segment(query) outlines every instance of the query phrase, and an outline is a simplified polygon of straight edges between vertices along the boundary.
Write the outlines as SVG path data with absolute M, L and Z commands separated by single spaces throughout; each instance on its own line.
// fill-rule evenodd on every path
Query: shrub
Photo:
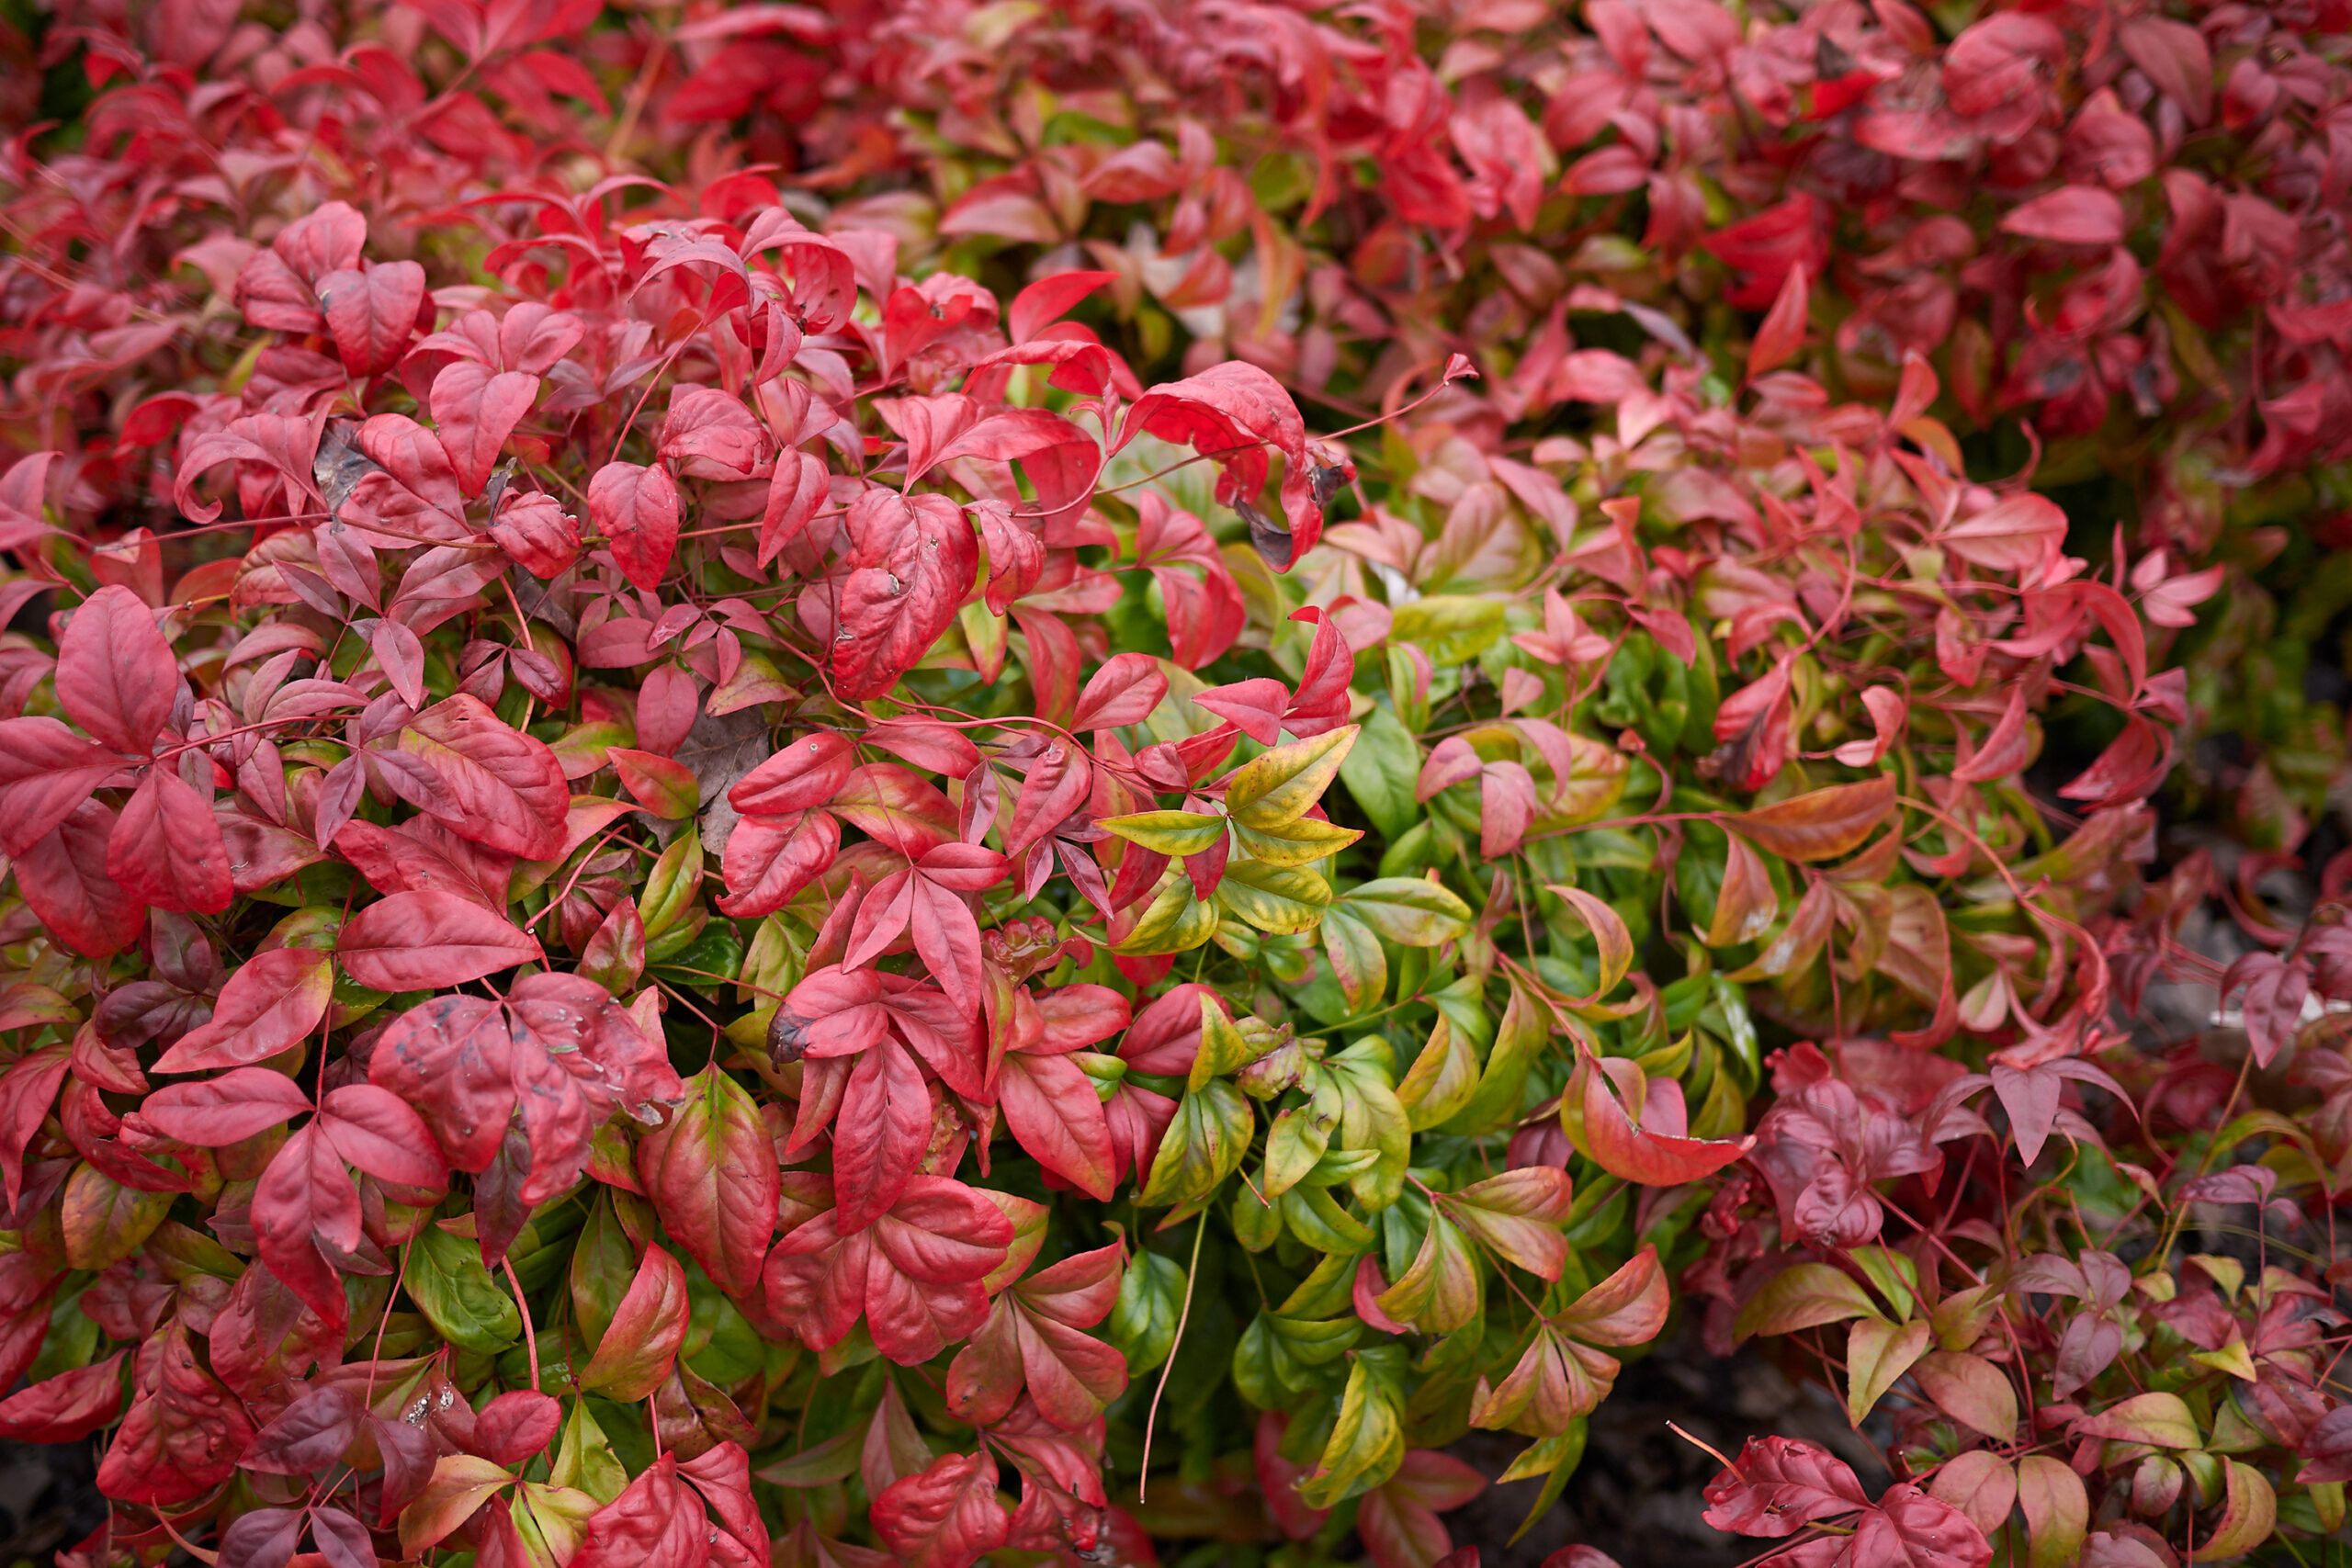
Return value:
M 2114 289 L 2138 233 L 2084 239 L 2060 129 L 2137 150 L 2117 96 L 2173 131 L 2204 119 L 2179 23 L 2140 17 L 2057 91 L 2049 22 L 1995 17 L 1918 64 L 1910 12 L 1815 13 L 1736 38 L 1704 6 L 1594 19 L 1597 44 L 1542 8 L 1412 32 L 1265 8 L 1075 9 L 1013 39 L 989 12 L 752 7 L 663 29 L 583 8 L 444 6 L 288 27 L 170 6 L 46 31 L 63 126 L 11 143 L 3 547 L 16 556 L 0 755 L 6 1226 L 1 1434 L 103 1443 L 110 1519 L 76 1561 L 153 1561 L 191 1541 L 232 1564 L 472 1554 L 507 1563 L 964 1562 L 1001 1547 L 1093 1561 L 1202 1539 L 1426 1566 L 1484 1476 L 1444 1450 L 1475 1427 L 1518 1433 L 1536 1517 L 1571 1478 L 1590 1414 L 1690 1288 L 1718 1338 L 1850 1324 L 1841 1390 L 1859 1426 L 1904 1377 L 1897 1483 L 1879 1495 L 1785 1439 L 1748 1450 L 1711 1498 L 1717 1521 L 1861 1562 L 1893 1532 L 1926 1562 L 1984 1562 L 2018 1495 L 2038 1561 L 2088 1511 L 2033 1449 L 2063 1432 L 2102 1501 L 2238 1544 L 2331 1525 L 2330 1421 L 2295 1285 L 2175 1257 L 2188 1207 L 2258 1188 L 2227 1084 L 2121 1059 L 2109 1032 L 2206 884 L 2141 885 L 2191 689 L 2177 648 L 2223 581 L 2208 522 L 2151 502 L 2129 539 L 1994 471 L 2027 409 L 2055 444 L 2099 426 L 2065 355 L 2122 378 L 2170 333 L 2188 259 L 2078 331 L 1911 333 L 1923 297 L 2007 298 L 2043 253 L 2103 256 L 2067 289 Z M 2305 484 L 2330 452 L 2288 419 L 2335 390 L 2324 203 L 2304 192 L 2296 340 L 2213 278 L 2212 356 L 2290 401 L 2225 427 L 2159 377 L 2100 430 Z M 2333 71 L 2325 16 L 2214 25 L 2283 83 L 2257 157 L 2218 137 L 2201 176 L 2232 213 L 2302 190 Z M 1871 106 L 1989 73 L 2029 80 L 1997 125 L 1921 123 L 1968 148 L 1918 175 L 1987 185 L 1982 265 L 1936 251 L 1938 187 L 1890 181 Z M 2276 1181 L 2333 1195 L 2332 1111 L 2248 1124 Z M 2265 1061 L 2335 951 L 2325 936 L 2250 969 Z M 2139 1208 L 2164 1213 L 2137 1285 L 2110 1289 Z M 2097 1108 L 2114 1085 L 2150 1122 L 2148 1167 Z M 1170 116 L 1244 50 L 1238 88 Z M 1527 175 L 1606 134 L 1555 189 Z M 1996 1431 L 1995 1382 L 2037 1423 Z

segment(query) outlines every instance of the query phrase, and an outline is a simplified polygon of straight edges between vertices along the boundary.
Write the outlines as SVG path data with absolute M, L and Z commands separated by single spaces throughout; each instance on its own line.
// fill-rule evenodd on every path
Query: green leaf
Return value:
M 405 1286 L 423 1314 L 443 1338 L 462 1348 L 493 1356 L 515 1343 L 522 1336 L 521 1313 L 503 1284 L 494 1279 L 481 1262 L 479 1247 L 472 1239 L 455 1235 L 436 1224 L 427 1224 L 419 1235 L 409 1261 Z
M 1201 996 L 1202 1042 L 1188 1076 L 1187 1089 L 1197 1091 L 1213 1080 L 1234 1073 L 1254 1062 L 1259 1053 L 1249 1039 L 1208 995 Z
M 1298 1184 L 1322 1160 L 1340 1121 L 1339 1096 L 1334 1089 L 1316 1094 L 1307 1104 L 1281 1111 L 1268 1131 L 1261 1191 L 1270 1201 Z
M 1470 662 L 1500 638 L 1507 628 L 1507 607 L 1498 598 L 1436 595 L 1418 599 L 1396 608 L 1390 632 L 1391 642 L 1417 644 L 1427 652 L 1432 663 L 1442 668 Z
M 1476 1087 L 1465 1104 L 1445 1123 L 1442 1132 L 1470 1135 L 1495 1131 L 1516 1122 L 1521 1113 L 1528 1073 L 1550 1037 L 1551 1021 L 1545 1006 L 1515 981 L 1510 981 L 1509 998 Z M 1341 912 L 1337 905 L 1326 923 Z
M 1369 1227 L 1341 1208 L 1328 1188 L 1305 1184 L 1288 1190 L 1277 1202 L 1285 1226 L 1298 1240 L 1315 1251 L 1329 1254 L 1338 1252 L 1359 1253 L 1372 1249 L 1377 1239 Z
M 1351 724 L 1310 739 L 1277 746 L 1234 771 L 1226 780 L 1226 808 L 1238 824 L 1262 831 L 1279 829 L 1301 818 L 1317 802 L 1338 772 L 1360 731 Z
M 609 1503 L 628 1485 L 628 1474 L 583 1399 L 574 1399 L 549 1479 L 554 1485 L 582 1490 L 604 1503 Z
M 1315 1469 L 1299 1484 L 1299 1495 L 1310 1507 L 1329 1508 L 1387 1480 L 1404 1458 L 1404 1399 L 1396 1379 L 1368 1352 L 1359 1356 L 1351 1369 L 1333 1429 Z
M 1280 868 L 1237 857 L 1229 863 L 1216 892 L 1216 903 L 1256 930 L 1273 935 L 1290 935 L 1314 930 L 1331 899 L 1330 886 L 1322 876 L 1310 870 Z
M 2188 1405 L 2177 1394 L 2154 1391 L 2125 1399 L 2101 1412 L 2077 1420 L 2071 1429 L 2075 1435 L 2179 1450 L 2199 1448 L 2199 1438 L 2197 1424 Z
M 1468 933 L 1473 913 L 1461 898 L 1438 883 L 1416 878 L 1379 878 L 1347 890 L 1339 902 L 1388 940 L 1406 947 L 1434 948 Z
M 2061 1459 L 2046 1454 L 2028 1454 L 2018 1461 L 2017 1492 L 2026 1518 L 2030 1538 L 2029 1568 L 2065 1568 L 2079 1558 L 2089 1517 L 2088 1498 L 2081 1478 Z
M 1233 1174 L 1248 1153 L 1256 1122 L 1249 1102 L 1233 1084 L 1216 1078 L 1185 1095 L 1161 1141 L 1140 1201 L 1148 1206 L 1188 1205 L 1210 1197 L 1224 1179 Z
M 1542 1475 L 1546 1479 L 1509 1542 L 1515 1545 L 1539 1519 L 1548 1514 L 1579 1465 L 1586 1448 L 1589 1427 L 1587 1419 L 1578 1416 L 1566 1432 L 1535 1440 L 1498 1479 L 1501 1484 Z
M 1319 928 L 1322 947 L 1351 1014 L 1368 1011 L 1386 995 L 1389 976 L 1385 952 L 1369 926 L 1343 904 L 1335 903 L 1325 910 Z
M 1107 1327 L 1110 1341 L 1126 1357 L 1131 1376 L 1139 1376 L 1163 1364 L 1173 1347 L 1184 1285 L 1184 1271 L 1170 1258 L 1139 1247 L 1130 1258 Z
M 1369 1170 L 1349 1178 L 1349 1189 L 1367 1212 L 1376 1212 L 1394 1203 L 1401 1192 L 1412 1146 L 1412 1133 L 1407 1111 L 1394 1092 L 1386 1044 L 1374 1037 L 1327 1059 L 1325 1065 L 1341 1090 L 1341 1117 L 1338 1143 L 1346 1149 L 1375 1151 L 1379 1159 Z
M 1395 841 L 1421 818 L 1421 808 L 1414 793 L 1423 761 L 1419 744 L 1406 726 L 1387 707 L 1375 707 L 1363 723 L 1359 739 L 1340 765 L 1340 778 L 1361 809 L 1385 840 Z

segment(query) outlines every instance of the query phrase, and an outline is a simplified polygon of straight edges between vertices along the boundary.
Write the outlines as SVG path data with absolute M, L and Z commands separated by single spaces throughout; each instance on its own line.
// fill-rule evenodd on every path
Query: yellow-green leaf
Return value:
M 1290 935 L 1315 929 L 1332 897 L 1329 883 L 1310 870 L 1268 866 L 1251 860 L 1237 859 L 1229 863 L 1216 890 L 1216 902 L 1247 924 L 1271 935 Z
M 1120 838 L 1151 851 L 1178 858 L 1209 851 L 1227 831 L 1227 819 L 1212 815 L 1173 810 L 1154 811 L 1100 818 L 1097 825 Z
M 1349 725 L 1313 738 L 1275 747 L 1235 771 L 1226 781 L 1226 807 L 1238 824 L 1261 830 L 1278 829 L 1299 819 L 1317 802 L 1335 776 L 1358 734 L 1357 727 Z
M 1847 1408 L 1850 1421 L 1858 1427 L 1892 1386 L 1925 1353 L 1929 1341 L 1929 1325 L 1922 1320 L 1896 1325 L 1873 1317 L 1855 1320 L 1849 1333 L 1847 1359 L 1848 1383 Z

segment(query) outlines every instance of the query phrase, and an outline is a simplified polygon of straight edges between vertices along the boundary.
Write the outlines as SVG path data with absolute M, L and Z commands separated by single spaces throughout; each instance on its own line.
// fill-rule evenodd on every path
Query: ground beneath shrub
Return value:
M 1535 1480 L 1497 1488 L 1448 1518 L 1456 1543 L 1480 1545 L 1483 1568 L 1533 1568 L 1550 1552 L 1577 1542 L 1604 1550 L 1625 1568 L 1734 1568 L 1768 1544 L 1717 1532 L 1702 1523 L 1703 1488 L 1720 1468 L 1713 1460 L 1668 1429 L 1669 1421 L 1731 1455 L 1751 1436 L 1776 1434 L 1818 1442 L 1851 1462 L 1874 1494 L 1888 1479 L 1873 1450 L 1856 1438 L 1841 1412 L 1820 1389 L 1797 1385 L 1759 1357 L 1711 1358 L 1688 1328 L 1623 1371 L 1611 1395 L 1591 1416 L 1587 1454 L 1560 1500 L 1516 1547 L 1505 1545 L 1541 1488 Z M 1453 1450 L 1491 1474 L 1501 1472 L 1523 1445 L 1522 1438 L 1477 1433 Z
M 95 1487 L 96 1464 L 91 1444 L 37 1445 L 0 1442 L 0 1563 L 9 1568 L 47 1568 L 58 1551 L 82 1540 L 104 1520 L 105 1507 Z

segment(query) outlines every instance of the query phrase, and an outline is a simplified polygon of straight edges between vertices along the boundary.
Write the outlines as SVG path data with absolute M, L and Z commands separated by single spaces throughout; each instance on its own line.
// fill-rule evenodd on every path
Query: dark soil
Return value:
M 89 1442 L 47 1446 L 0 1441 L 0 1563 L 9 1568 L 48 1568 L 59 1551 L 81 1541 L 102 1523 L 106 1512 L 95 1486 L 96 1461 L 93 1444 Z

